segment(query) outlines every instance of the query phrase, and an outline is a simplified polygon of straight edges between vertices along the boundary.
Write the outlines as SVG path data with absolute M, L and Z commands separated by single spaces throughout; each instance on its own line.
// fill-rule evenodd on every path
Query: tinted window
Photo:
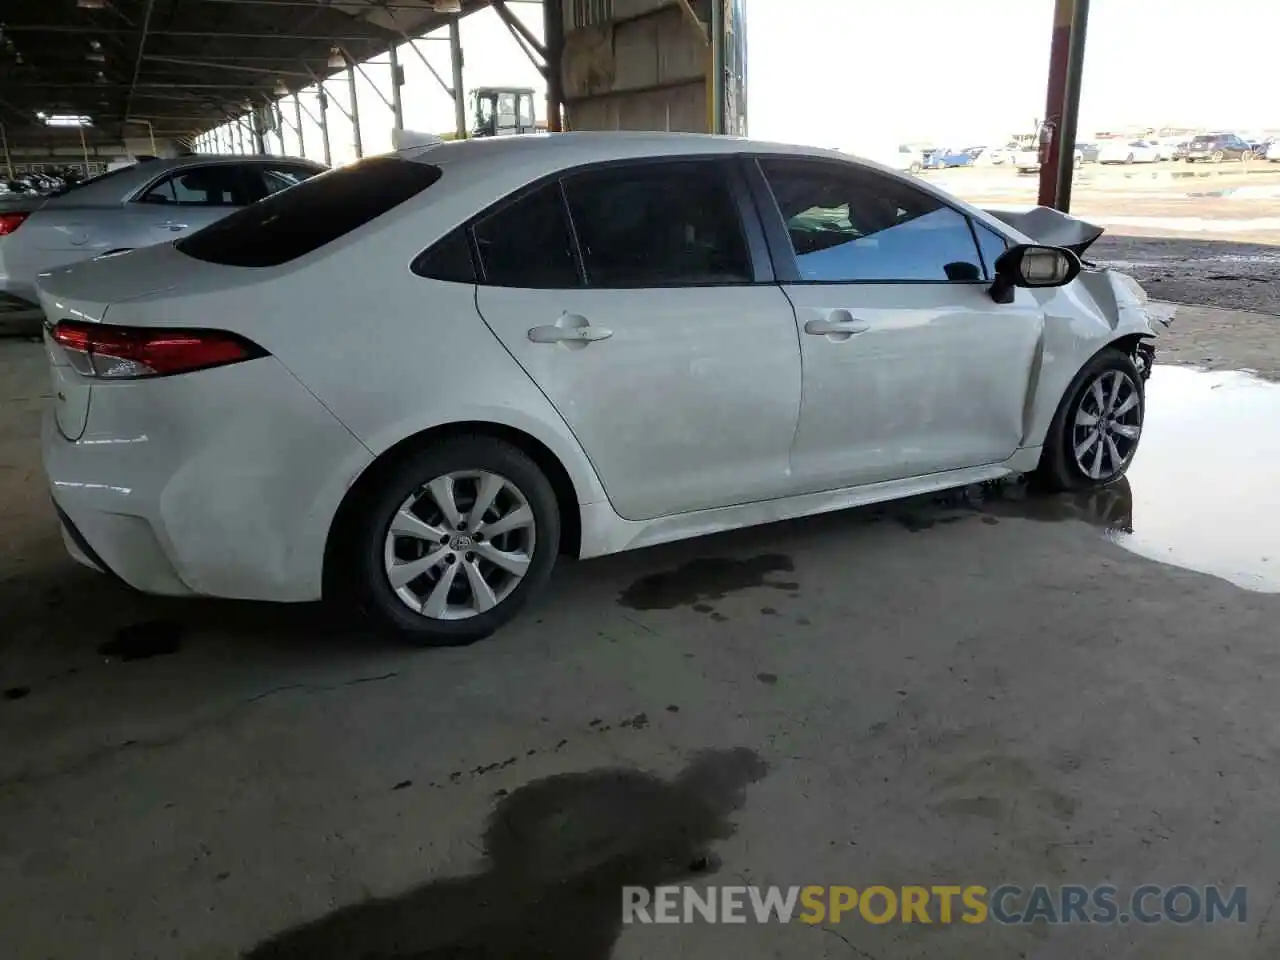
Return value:
M 901 281 L 977 281 L 985 275 L 967 218 L 928 194 L 912 188 L 909 184 L 873 171 L 805 162 L 768 160 L 761 163 L 786 224 L 802 281 L 819 282 Z
M 994 262 L 1007 250 L 1008 242 L 1004 237 L 980 222 L 972 221 L 977 238 L 985 272 L 986 279 L 994 279 Z
M 421 276 L 433 279 L 455 282 L 474 283 L 477 279 L 469 242 L 465 231 L 462 228 L 455 230 L 416 258 L 411 267 L 412 271 Z
M 372 221 L 434 184 L 441 176 L 440 168 L 394 157 L 375 157 L 317 176 L 234 213 L 176 243 L 178 250 L 197 259 L 235 266 L 275 266 L 311 252 Z
M 479 222 L 473 230 L 486 283 L 497 286 L 532 288 L 567 288 L 581 285 L 572 237 L 559 184 L 546 185 L 505 206 Z
M 252 181 L 245 175 L 245 169 L 239 164 L 224 164 L 204 167 L 186 168 L 164 178 L 148 190 L 140 199 L 143 203 L 160 203 L 211 206 L 245 206 L 255 200 Z
M 619 167 L 572 176 L 565 181 L 565 190 L 582 255 L 588 285 L 600 287 L 631 287 L 749 282 L 752 278 L 746 244 L 735 202 L 722 167 L 717 162 L 680 162 Z

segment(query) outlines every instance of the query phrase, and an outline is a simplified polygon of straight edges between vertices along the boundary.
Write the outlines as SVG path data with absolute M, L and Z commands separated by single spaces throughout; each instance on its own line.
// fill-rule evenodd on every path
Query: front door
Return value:
M 181 168 L 153 184 L 133 205 L 148 218 L 152 243 L 171 242 L 212 223 L 255 199 L 252 189 L 254 185 L 243 164 L 222 162 Z
M 987 293 L 990 264 L 1003 248 L 1003 238 L 979 225 L 984 242 L 980 250 L 968 217 L 902 179 L 849 164 L 767 159 L 760 163 L 782 214 L 795 260 L 796 275 L 782 287 L 794 305 L 804 369 L 804 399 L 791 458 L 797 493 L 885 481 L 1004 461 L 1014 453 L 1022 437 L 1025 402 L 1044 320 L 1033 296 L 1021 290 L 1015 304 L 997 305 Z
M 480 222 L 473 230 L 484 273 L 476 304 L 485 321 L 556 408 L 580 442 L 620 516 L 637 520 L 779 496 L 788 486 L 789 451 L 800 407 L 800 356 L 790 303 L 776 285 L 755 282 L 757 267 L 747 249 L 739 207 L 718 160 L 613 166 L 573 175 L 524 195 Z

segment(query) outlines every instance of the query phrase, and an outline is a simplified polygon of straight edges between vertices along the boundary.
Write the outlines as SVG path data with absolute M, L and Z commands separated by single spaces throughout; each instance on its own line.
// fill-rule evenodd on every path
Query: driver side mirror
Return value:
M 989 291 L 992 298 L 996 303 L 1005 304 L 1014 302 L 1014 288 L 1047 288 L 1063 286 L 1075 279 L 1082 269 L 1081 261 L 1075 253 L 1065 248 L 1040 245 L 1024 244 L 1011 247 L 996 260 L 994 266 L 995 279 Z

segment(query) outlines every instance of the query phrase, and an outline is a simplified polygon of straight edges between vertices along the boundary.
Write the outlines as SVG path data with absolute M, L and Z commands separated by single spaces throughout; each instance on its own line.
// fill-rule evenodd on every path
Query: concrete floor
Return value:
M 395 646 L 321 609 L 157 600 L 128 593 L 64 557 L 40 479 L 35 440 L 45 381 L 38 345 L 0 340 L 0 538 L 7 546 L 0 565 L 0 923 L 6 955 L 27 958 L 421 957 L 834 957 L 1274 957 L 1280 949 L 1280 864 L 1273 765 L 1280 756 L 1273 673 L 1280 669 L 1280 501 L 1280 386 L 1159 366 L 1152 382 L 1147 434 L 1130 483 L 1091 500 L 1026 498 L 1019 487 L 772 526 L 565 567 L 528 617 L 490 640 L 465 649 L 419 652 Z M 868 884 L 1215 883 L 1249 886 L 1247 923 L 1104 927 L 867 925 L 619 926 L 619 883 L 693 881 L 697 883 Z

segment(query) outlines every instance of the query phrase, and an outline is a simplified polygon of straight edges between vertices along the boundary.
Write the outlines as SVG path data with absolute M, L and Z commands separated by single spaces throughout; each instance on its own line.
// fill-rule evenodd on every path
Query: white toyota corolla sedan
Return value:
M 57 400 L 44 428 L 43 457 L 69 550 L 79 560 L 147 592 L 289 602 L 346 594 L 384 622 L 420 643 L 462 643 L 490 634 L 546 583 L 559 554 L 590 557 L 697 535 L 1036 471 L 1059 488 L 1104 485 L 1125 472 L 1140 441 L 1151 332 L 1141 289 L 1125 276 L 1083 266 L 1076 254 L 1101 231 L 1045 210 L 998 219 L 918 180 L 834 152 L 694 135 L 588 133 L 444 143 L 365 160 L 290 188 L 176 242 L 53 270 L 38 281 Z

